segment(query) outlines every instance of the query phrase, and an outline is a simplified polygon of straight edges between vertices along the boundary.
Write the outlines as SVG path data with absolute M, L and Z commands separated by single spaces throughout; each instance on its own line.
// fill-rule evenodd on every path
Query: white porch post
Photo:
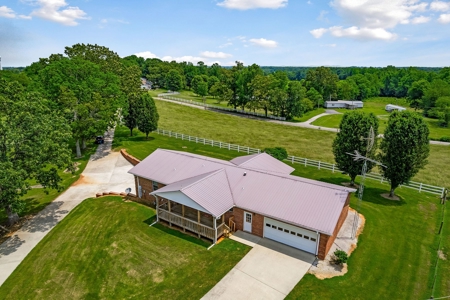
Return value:
M 159 222 L 159 199 L 157 195 L 155 195 L 156 201 L 156 214 L 157 218 L 156 222 Z
M 214 243 L 212 244 L 216 244 L 217 240 L 217 221 L 216 217 L 213 216 L 213 222 L 215 235 L 214 239 Z

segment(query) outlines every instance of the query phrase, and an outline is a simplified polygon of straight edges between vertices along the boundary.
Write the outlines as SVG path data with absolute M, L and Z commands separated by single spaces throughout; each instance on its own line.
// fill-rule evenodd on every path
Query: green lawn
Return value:
M 152 227 L 148 225 L 155 220 L 155 210 L 133 202 L 125 202 L 119 197 L 105 197 L 98 199 L 87 199 L 78 206 L 38 244 L 0 288 L 0 299 L 199 299 L 208 291 L 249 251 L 249 247 L 227 239 L 207 251 L 210 244 L 158 224 Z
M 374 98 L 368 99 L 364 102 L 364 107 L 362 110 L 366 112 L 372 112 L 378 116 L 380 123 L 379 132 L 383 133 L 386 128 L 389 115 L 385 110 L 385 106 L 390 103 L 406 107 L 409 110 L 414 111 L 414 109 L 410 108 L 408 104 L 405 99 L 387 98 L 378 97 Z M 443 137 L 450 137 L 450 128 L 443 128 L 438 125 L 438 120 L 424 117 L 424 119 L 428 125 L 430 132 L 430 138 L 434 140 L 438 140 Z M 324 116 L 316 120 L 311 124 L 318 126 L 334 128 L 339 128 L 339 125 L 342 119 L 342 115 L 327 115 L 329 116 Z M 345 109 L 338 109 L 336 110 L 342 113 L 349 112 Z
M 84 155 L 78 159 L 74 157 L 72 161 L 79 163 L 78 167 L 79 169 L 73 174 L 69 172 L 58 171 L 58 174 L 61 176 L 62 180 L 61 184 L 63 188 L 63 190 L 59 192 L 56 190 L 48 189 L 47 193 L 41 188 L 32 189 L 27 192 L 28 193 L 21 198 L 26 203 L 24 211 L 19 214 L 21 217 L 24 216 L 37 213 L 40 211 L 57 197 L 63 192 L 78 179 L 80 174 L 82 173 L 88 162 L 90 155 L 94 153 L 96 148 L 95 145 L 84 150 Z M 7 217 L 6 213 L 4 210 L 0 210 L 0 224 L 6 223 Z M 37 183 L 34 181 L 29 184 L 34 185 Z
M 335 137 L 335 133 L 331 132 L 283 125 L 217 113 L 161 101 L 155 101 L 160 115 L 159 128 L 165 129 L 194 136 L 263 149 L 263 148 L 280 146 L 286 148 L 290 155 L 329 162 L 335 162 L 331 149 L 332 143 Z M 428 165 L 415 176 L 414 180 L 434 185 L 450 187 L 450 168 L 446 167 L 450 165 L 450 146 L 430 145 L 431 151 Z
M 367 179 L 361 211 L 366 218 L 366 226 L 359 240 L 358 247 L 349 259 L 349 272 L 344 276 L 320 281 L 311 275 L 305 276 L 293 290 L 287 299 L 380 299 L 380 295 L 387 299 L 427 299 L 431 294 L 431 288 L 434 275 L 434 265 L 437 258 L 438 230 L 442 214 L 442 207 L 437 196 L 421 193 L 405 188 L 399 188 L 396 192 L 401 198 L 400 202 L 386 200 L 379 195 L 388 191 L 388 185 Z M 159 147 L 190 152 L 228 160 L 240 154 L 234 151 L 229 151 L 209 146 L 153 134 L 152 139 L 147 141 L 142 138 L 142 134 L 132 138 L 126 138 L 126 130 L 122 129 L 115 134 L 122 140 L 120 147 L 125 147 L 130 154 L 143 158 Z M 336 184 L 349 181 L 348 177 L 339 173 L 294 164 L 294 175 L 305 177 Z M 434 297 L 450 294 L 450 260 L 439 260 L 438 277 Z M 449 256 L 450 241 L 447 232 L 445 248 L 445 255 Z M 352 207 L 358 206 L 354 194 L 350 202 Z M 446 231 L 450 229 L 447 224 Z

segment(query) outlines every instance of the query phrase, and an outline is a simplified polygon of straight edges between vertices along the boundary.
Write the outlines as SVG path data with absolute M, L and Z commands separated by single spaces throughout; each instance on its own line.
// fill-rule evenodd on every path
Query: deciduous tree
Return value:
M 138 100 L 138 111 L 137 126 L 140 131 L 146 134 L 146 139 L 148 139 L 148 134 L 153 131 L 157 129 L 158 125 L 159 115 L 156 106 L 152 97 L 147 93 L 143 93 Z
M 367 141 L 363 138 L 367 138 L 372 126 L 376 138 L 378 131 L 379 122 L 377 117 L 372 113 L 367 113 L 360 111 L 350 111 L 352 112 L 345 113 L 340 124 L 338 132 L 332 146 L 336 164 L 338 168 L 348 174 L 351 180 L 351 184 L 353 185 L 357 175 L 361 174 L 363 163 L 362 161 L 354 161 L 352 156 L 347 153 L 352 153 L 356 150 L 363 155 L 373 159 L 376 153 L 377 145 L 376 141 L 371 151 L 367 152 Z M 373 163 L 368 162 L 368 172 L 373 168 Z
M 396 188 L 400 185 L 409 182 L 417 173 L 421 169 L 427 164 L 427 158 L 429 154 L 429 129 L 423 118 L 419 114 L 408 111 L 394 112 L 390 115 L 387 127 L 384 133 L 384 138 L 381 142 L 380 148 L 381 152 L 378 156 L 379 161 L 387 167 L 381 169 L 383 176 L 389 180 L 391 187 L 389 196 L 393 197 Z

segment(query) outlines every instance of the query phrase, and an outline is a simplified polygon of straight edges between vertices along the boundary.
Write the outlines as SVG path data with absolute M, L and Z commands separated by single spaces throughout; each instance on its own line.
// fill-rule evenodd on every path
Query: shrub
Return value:
M 442 137 L 438 140 L 440 141 L 445 142 L 450 142 L 450 137 L 446 136 Z
M 306 112 L 314 110 L 315 106 L 313 102 L 309 99 L 307 98 L 303 98 L 300 102 L 304 112 Z
M 281 161 L 282 161 L 287 158 L 288 155 L 286 149 L 281 147 L 277 147 L 273 148 L 265 148 L 264 151 L 266 153 Z
M 334 262 L 339 265 L 341 265 L 347 262 L 348 258 L 348 256 L 346 252 L 338 249 L 334 253 Z

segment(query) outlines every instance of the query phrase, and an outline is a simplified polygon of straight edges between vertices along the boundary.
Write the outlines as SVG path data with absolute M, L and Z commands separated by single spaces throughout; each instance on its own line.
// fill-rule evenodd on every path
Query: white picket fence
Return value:
M 285 121 L 286 119 L 285 117 L 281 117 L 270 115 L 266 115 L 262 113 L 258 113 L 244 110 L 231 108 L 219 106 L 208 104 L 197 101 L 190 100 L 178 98 L 171 96 L 173 94 L 158 94 L 159 99 L 160 98 L 167 99 L 173 101 L 192 104 L 192 105 L 201 106 L 210 109 L 219 110 L 238 113 L 248 115 L 272 119 Z
M 188 135 L 161 129 L 157 129 L 156 132 L 158 134 L 188 141 L 225 149 L 232 150 L 249 154 L 262 153 L 260 149 L 217 141 Z M 329 170 L 333 172 L 343 172 L 337 168 L 335 164 L 304 158 L 289 155 L 285 161 L 289 162 L 292 164 L 301 164 L 305 166 L 314 167 L 320 170 L 321 169 Z M 412 181 L 407 184 L 399 186 L 402 187 L 413 189 L 419 192 L 425 192 L 442 196 L 444 196 L 445 188 Z M 382 183 L 388 183 L 388 180 L 378 173 L 371 172 L 366 174 L 366 178 L 378 181 Z

